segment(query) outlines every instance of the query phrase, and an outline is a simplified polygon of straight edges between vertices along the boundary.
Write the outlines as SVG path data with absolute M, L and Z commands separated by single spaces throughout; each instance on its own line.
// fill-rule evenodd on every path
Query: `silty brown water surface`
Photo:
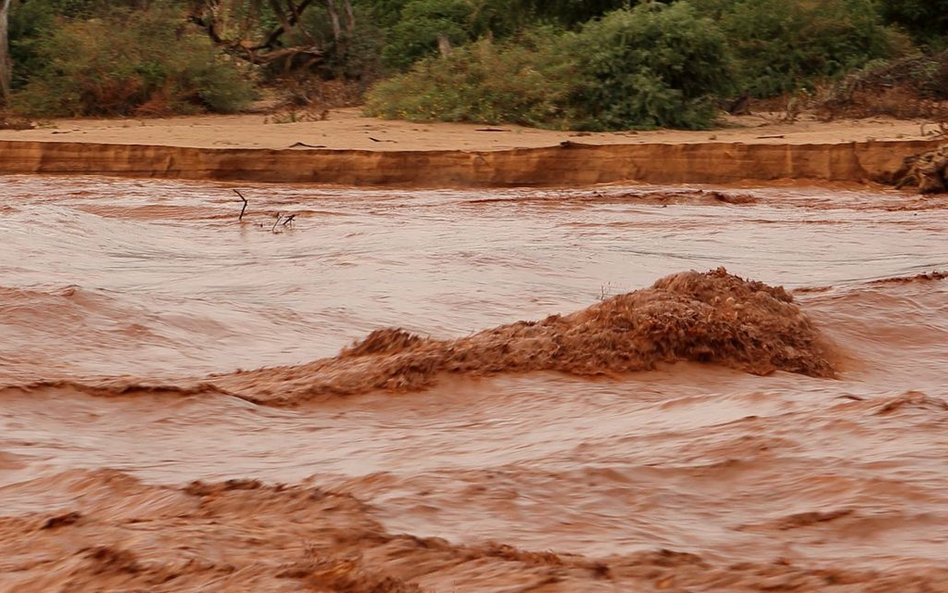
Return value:
M 277 186 L 240 187 L 251 202 L 243 224 L 235 222 L 241 203 L 226 185 L 91 178 L 6 177 L 0 191 L 0 591 L 627 591 L 948 591 L 948 389 L 944 379 L 948 365 L 948 202 L 884 192 L 794 188 L 714 191 L 682 188 L 477 191 L 375 191 Z M 786 290 L 782 292 L 713 272 L 716 268 Z M 391 326 L 413 333 L 376 332 Z

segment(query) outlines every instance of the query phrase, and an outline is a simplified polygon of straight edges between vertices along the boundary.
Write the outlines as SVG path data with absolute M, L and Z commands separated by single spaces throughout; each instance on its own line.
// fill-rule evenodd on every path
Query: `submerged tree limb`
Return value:
M 241 222 L 246 210 L 248 205 L 248 200 L 236 189 L 232 189 L 240 198 L 244 202 L 237 222 Z

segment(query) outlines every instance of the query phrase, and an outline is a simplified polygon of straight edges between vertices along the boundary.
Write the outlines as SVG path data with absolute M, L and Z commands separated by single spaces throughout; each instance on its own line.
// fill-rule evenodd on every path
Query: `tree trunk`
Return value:
M 339 17 L 334 0 L 325 0 L 327 11 L 328 12 L 332 28 L 335 42 L 339 45 L 342 35 L 342 31 Z
M 439 34 L 437 38 L 438 45 L 438 49 L 441 57 L 447 57 L 451 54 L 452 50 L 452 45 L 448 37 L 443 34 Z
M 350 0 L 344 0 L 344 6 L 346 17 L 346 28 L 349 38 L 353 35 L 355 27 L 355 15 Z
M 8 104 L 10 95 L 10 87 L 12 75 L 12 63 L 9 52 L 8 23 L 9 11 L 11 0 L 0 0 L 0 99 L 5 107 Z

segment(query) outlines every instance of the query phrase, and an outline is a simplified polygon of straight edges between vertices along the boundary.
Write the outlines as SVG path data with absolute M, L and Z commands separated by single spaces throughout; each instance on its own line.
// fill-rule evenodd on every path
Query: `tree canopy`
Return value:
M 303 105 L 319 92 L 309 90 L 326 84 L 353 85 L 352 99 L 376 85 L 368 95 L 369 109 L 386 116 L 483 121 L 520 121 L 534 125 L 604 129 L 663 126 L 704 127 L 712 121 L 719 105 L 742 93 L 764 98 L 815 87 L 876 62 L 927 50 L 932 57 L 931 73 L 917 78 L 928 88 L 942 84 L 940 53 L 948 23 L 948 0 L 782 0 L 381 0 L 0 0 L 0 79 L 0 92 L 8 105 L 27 113 L 50 115 L 119 115 L 241 110 L 261 89 L 287 94 Z

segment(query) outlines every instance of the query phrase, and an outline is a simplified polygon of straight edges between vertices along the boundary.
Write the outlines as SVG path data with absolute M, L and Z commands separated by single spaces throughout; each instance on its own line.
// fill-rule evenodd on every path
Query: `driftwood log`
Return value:
M 898 189 L 907 186 L 918 187 L 919 192 L 924 194 L 948 192 L 948 144 L 944 144 L 936 149 L 921 154 L 908 157 L 903 161 L 903 165 L 894 175 L 895 184 Z

